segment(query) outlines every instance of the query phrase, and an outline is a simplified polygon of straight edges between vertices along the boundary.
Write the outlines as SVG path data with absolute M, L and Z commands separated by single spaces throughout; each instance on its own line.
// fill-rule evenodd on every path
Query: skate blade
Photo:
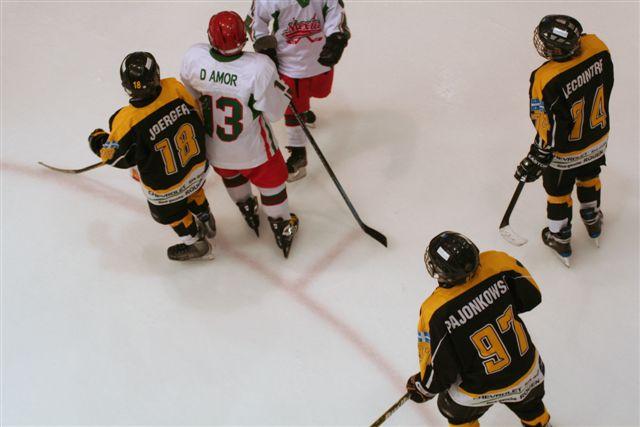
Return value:
M 515 246 L 521 246 L 527 243 L 528 241 L 527 239 L 519 235 L 512 229 L 510 225 L 500 228 L 499 232 L 504 239 L 511 244 Z
M 215 247 L 215 243 L 213 239 L 208 239 L 207 237 L 207 241 L 209 244 L 209 250 L 206 254 L 199 258 L 193 259 L 196 260 L 211 260 L 215 259 L 215 256 L 213 251 Z
M 551 249 L 554 253 L 562 262 L 565 266 L 565 267 L 570 268 L 570 256 L 563 256 L 556 252 L 555 250 Z
M 601 247 L 600 246 L 599 241 L 599 237 L 596 237 L 591 239 L 597 248 Z
M 291 173 L 288 175 L 287 182 L 294 182 L 301 179 L 306 176 L 306 167 L 301 167 L 295 173 Z

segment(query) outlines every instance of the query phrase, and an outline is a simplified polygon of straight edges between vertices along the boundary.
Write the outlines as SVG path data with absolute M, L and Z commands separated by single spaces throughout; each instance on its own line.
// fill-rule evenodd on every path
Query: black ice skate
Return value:
M 258 205 L 256 196 L 251 196 L 250 198 L 242 202 L 238 202 L 237 205 L 243 216 L 245 221 L 250 228 L 254 231 L 257 236 L 259 236 L 259 224 Z
M 599 238 L 601 234 L 602 230 L 603 215 L 601 211 L 591 208 L 579 210 L 581 217 L 589 235 L 597 247 L 599 247 Z
M 210 210 L 207 212 L 203 212 L 196 214 L 196 217 L 199 222 L 202 229 L 206 238 L 211 239 L 215 238 L 216 232 L 216 228 L 215 219 L 213 215 Z
M 285 147 L 291 153 L 286 163 L 288 172 L 288 177 L 287 181 L 290 182 L 296 181 L 306 176 L 306 165 L 307 167 L 306 148 L 304 147 Z
M 184 261 L 198 259 L 213 259 L 212 252 L 212 247 L 208 240 L 203 236 L 193 244 L 187 245 L 182 243 L 171 246 L 167 250 L 167 255 L 170 260 Z
M 559 233 L 552 233 L 548 227 L 542 230 L 542 239 L 545 245 L 554 250 L 566 267 L 570 267 L 570 258 L 572 254 L 572 250 L 570 244 L 571 234 L 571 230 L 570 226 L 566 226 L 561 229 Z
M 291 213 L 291 217 L 288 221 L 282 218 L 276 218 L 268 217 L 268 219 L 276 240 L 277 246 L 282 249 L 285 258 L 288 258 L 291 245 L 299 226 L 299 220 L 295 214 Z
M 303 114 L 305 115 L 304 116 L 305 122 L 309 128 L 315 128 L 316 124 L 317 118 L 315 114 L 312 110 L 310 110 Z

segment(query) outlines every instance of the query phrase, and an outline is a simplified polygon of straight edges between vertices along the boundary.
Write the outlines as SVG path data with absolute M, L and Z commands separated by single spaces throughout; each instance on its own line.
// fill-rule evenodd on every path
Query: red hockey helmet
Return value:
M 209 22 L 208 33 L 209 42 L 217 51 L 223 55 L 235 55 L 241 51 L 246 43 L 247 39 L 242 18 L 236 12 L 230 11 L 223 11 L 212 16 Z

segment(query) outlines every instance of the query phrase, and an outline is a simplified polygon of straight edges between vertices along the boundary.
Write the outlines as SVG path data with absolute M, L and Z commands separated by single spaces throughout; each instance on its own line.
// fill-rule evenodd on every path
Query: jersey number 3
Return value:
M 224 122 L 223 126 L 219 125 L 215 125 L 215 133 L 220 140 L 226 142 L 231 142 L 235 141 L 243 130 L 243 108 L 241 102 L 234 98 L 226 97 L 222 96 L 217 99 L 215 103 L 215 108 L 224 112 Z M 209 135 L 213 135 L 213 128 L 214 124 L 213 113 L 213 98 L 209 95 L 203 95 L 200 99 L 203 108 L 203 112 L 205 119 L 205 127 Z
M 606 127 L 607 119 L 607 114 L 605 110 L 604 86 L 600 85 L 596 90 L 589 118 L 589 123 L 592 130 L 599 126 L 603 129 Z M 571 132 L 569 136 L 569 141 L 577 141 L 582 138 L 584 119 L 585 99 L 584 97 L 572 104 L 571 112 L 574 124 Z
M 480 357 L 483 361 L 485 372 L 489 375 L 500 371 L 510 365 L 511 361 L 511 357 L 500 336 L 491 322 L 474 333 L 470 338 L 477 350 Z M 529 345 L 524 328 L 520 322 L 515 319 L 512 305 L 509 305 L 505 312 L 495 320 L 501 333 L 505 335 L 511 328 L 515 334 L 518 346 L 519 353 L 522 357 L 528 351 Z

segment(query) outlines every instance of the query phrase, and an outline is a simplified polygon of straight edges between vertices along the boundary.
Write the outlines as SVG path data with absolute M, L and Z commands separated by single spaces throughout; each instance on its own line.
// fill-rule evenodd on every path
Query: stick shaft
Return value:
M 371 427 L 377 427 L 381 425 L 396 411 L 409 399 L 409 393 L 406 393 L 393 405 L 383 414 L 375 421 L 371 425 Z
M 500 228 L 504 227 L 509 225 L 510 217 L 514 208 L 523 189 L 526 182 L 519 182 L 519 183 L 513 195 L 506 211 L 500 224 Z
M 387 238 L 383 234 L 368 226 L 363 222 L 329 164 L 316 142 L 305 123 L 301 118 L 293 102 L 290 102 L 290 107 L 306 136 L 331 178 L 355 219 L 364 232 L 385 246 L 387 246 Z
M 37 163 L 47 168 L 58 172 L 76 174 L 85 172 L 105 165 L 107 163 L 99 162 L 82 168 L 76 169 L 70 169 L 60 168 L 49 165 L 42 162 Z

